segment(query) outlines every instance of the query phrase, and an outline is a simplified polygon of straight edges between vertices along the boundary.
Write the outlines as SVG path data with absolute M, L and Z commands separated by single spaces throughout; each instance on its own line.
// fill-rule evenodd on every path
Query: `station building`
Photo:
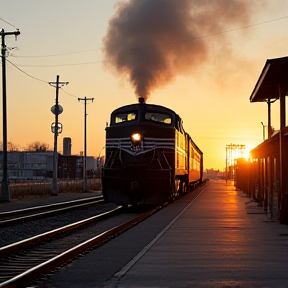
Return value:
M 269 219 L 273 220 L 277 220 L 282 224 L 288 224 L 288 126 L 286 126 L 286 97 L 288 93 L 288 57 L 281 57 L 283 58 L 268 59 L 265 64 L 260 76 L 250 97 L 250 102 L 267 102 L 268 128 L 268 139 L 249 152 L 251 157 L 247 162 L 246 159 L 237 159 L 235 178 L 235 186 L 254 198 L 266 212 Z M 280 131 L 272 134 L 271 117 L 271 106 L 276 100 L 280 102 Z

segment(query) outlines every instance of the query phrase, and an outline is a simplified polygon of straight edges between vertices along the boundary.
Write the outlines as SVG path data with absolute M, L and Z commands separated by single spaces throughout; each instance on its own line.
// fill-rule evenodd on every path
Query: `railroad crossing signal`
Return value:
M 58 126 L 57 124 L 58 128 L 57 131 L 57 135 L 62 133 L 63 127 L 63 125 L 62 124 L 58 122 Z M 51 129 L 52 133 L 54 133 L 55 135 L 56 131 L 56 125 L 54 121 L 51 125 Z

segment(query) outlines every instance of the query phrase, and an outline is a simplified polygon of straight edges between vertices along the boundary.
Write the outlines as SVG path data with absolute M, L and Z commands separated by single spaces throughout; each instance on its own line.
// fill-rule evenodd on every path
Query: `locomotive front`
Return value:
M 173 189 L 174 181 L 175 151 L 175 113 L 170 109 L 157 105 L 147 104 L 140 98 L 139 103 L 126 106 L 117 109 L 112 112 L 110 122 L 110 126 L 106 127 L 106 159 L 105 164 L 102 170 L 102 192 L 106 201 L 121 205 L 134 204 L 156 205 L 168 201 Z

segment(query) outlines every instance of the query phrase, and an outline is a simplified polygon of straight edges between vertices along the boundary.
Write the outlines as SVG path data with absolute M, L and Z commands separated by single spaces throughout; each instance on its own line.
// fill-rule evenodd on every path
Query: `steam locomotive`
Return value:
M 191 185 L 202 182 L 203 166 L 203 154 L 193 141 L 189 134 L 185 132 L 181 118 L 173 111 L 165 107 L 157 105 L 145 103 L 143 98 L 139 98 L 139 103 L 121 107 L 115 110 L 111 114 L 110 125 L 106 127 L 106 159 L 102 171 L 102 191 L 104 198 L 107 202 L 115 203 L 119 205 L 157 205 L 168 201 L 172 201 L 176 198 L 188 192 Z

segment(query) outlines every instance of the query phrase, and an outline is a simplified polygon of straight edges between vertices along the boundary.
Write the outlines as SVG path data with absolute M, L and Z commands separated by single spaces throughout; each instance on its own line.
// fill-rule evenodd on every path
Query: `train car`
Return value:
M 110 125 L 106 127 L 106 158 L 104 166 L 102 170 L 102 191 L 104 198 L 107 202 L 114 203 L 121 205 L 157 205 L 174 199 L 188 192 L 190 186 L 194 184 L 202 181 L 203 167 L 203 153 L 193 141 L 189 134 L 185 132 L 181 118 L 172 110 L 162 106 L 145 103 L 143 98 L 139 98 L 139 103 L 124 106 L 115 110 L 111 114 Z

